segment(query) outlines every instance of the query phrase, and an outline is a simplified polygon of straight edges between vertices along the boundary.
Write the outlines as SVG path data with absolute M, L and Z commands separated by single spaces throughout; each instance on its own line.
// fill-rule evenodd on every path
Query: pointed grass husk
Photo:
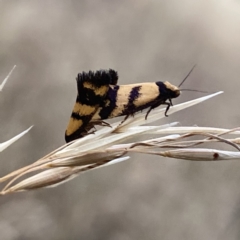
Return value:
M 7 82 L 10 76 L 16 67 L 16 65 L 14 65 L 14 66 L 5 78 L 0 85 L 0 90 L 1 92 Z
M 2 143 L 0 143 L 0 152 L 1 152 L 11 145 L 20 138 L 28 132 L 32 127 L 31 125 L 31 127 L 21 133 L 10 139 Z M 0 85 L 0 91 L 2 91 L 4 87 L 12 73 L 16 66 L 15 64 L 14 66 L 5 78 Z
M 72 179 L 82 173 L 94 169 L 123 161 L 130 158 L 124 154 L 132 152 L 157 155 L 165 157 L 189 160 L 198 161 L 210 161 L 240 159 L 239 137 L 227 139 L 223 137 L 226 135 L 240 134 L 240 129 L 229 129 L 198 127 L 176 127 L 177 123 L 172 123 L 159 126 L 139 126 L 147 122 L 150 123 L 164 117 L 165 109 L 157 109 L 147 117 L 149 118 L 145 122 L 145 113 L 141 113 L 123 123 L 119 122 L 112 124 L 112 127 L 105 127 L 101 129 L 94 134 L 90 134 L 83 138 L 76 140 L 61 147 L 30 165 L 15 171 L 1 178 L 0 182 L 9 181 L 0 194 L 4 195 L 10 193 L 35 189 L 45 187 L 52 187 L 63 183 Z M 221 93 L 221 92 L 214 94 L 177 105 L 170 109 L 172 113 L 206 100 Z M 222 142 L 236 149 L 235 151 L 224 151 L 216 149 L 197 148 L 198 145 L 212 143 Z M 134 137 L 138 136 L 146 136 L 146 134 L 157 134 L 163 136 L 138 142 L 124 143 Z M 191 139 L 196 136 L 202 139 Z
M 30 129 L 34 126 L 29 127 L 27 130 L 26 130 L 22 132 L 14 137 L 2 143 L 0 143 L 0 152 L 1 152 L 11 145 L 16 141 L 19 139 L 28 132 L 30 131 Z

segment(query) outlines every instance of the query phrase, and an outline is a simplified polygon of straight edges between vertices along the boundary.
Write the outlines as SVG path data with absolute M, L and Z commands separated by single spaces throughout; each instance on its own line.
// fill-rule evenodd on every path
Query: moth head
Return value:
M 180 91 L 178 87 L 174 85 L 173 85 L 170 83 L 166 81 L 165 83 L 164 81 L 164 84 L 166 88 L 166 90 L 170 98 L 176 98 L 180 95 Z

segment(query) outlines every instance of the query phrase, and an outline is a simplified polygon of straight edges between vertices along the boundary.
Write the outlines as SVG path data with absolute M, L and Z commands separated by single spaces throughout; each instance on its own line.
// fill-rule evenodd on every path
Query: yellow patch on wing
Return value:
M 133 101 L 135 102 L 133 102 L 136 107 L 142 106 L 149 102 L 153 101 L 162 93 L 159 93 L 159 87 L 154 83 L 142 83 L 141 85 L 141 89 L 140 89 L 138 98 Z
M 172 84 L 167 81 L 164 82 L 164 83 L 166 87 L 167 88 L 173 91 L 179 90 L 178 87 Z
M 66 131 L 66 135 L 69 136 L 75 132 L 83 125 L 83 121 L 82 120 L 78 120 L 71 117 Z
M 112 111 L 109 117 L 110 118 L 121 115 L 124 110 L 125 110 L 126 106 L 128 103 L 129 96 L 132 89 L 131 85 L 120 85 L 117 94 L 116 103 L 117 107 Z
M 78 114 L 82 116 L 85 116 L 93 114 L 96 110 L 96 106 L 91 106 L 84 104 L 83 104 L 76 102 L 73 109 L 73 112 Z
M 83 85 L 84 88 L 87 88 L 93 90 L 96 95 L 104 96 L 107 92 L 109 87 L 109 85 L 104 85 L 100 87 L 97 87 L 89 82 L 84 82 Z

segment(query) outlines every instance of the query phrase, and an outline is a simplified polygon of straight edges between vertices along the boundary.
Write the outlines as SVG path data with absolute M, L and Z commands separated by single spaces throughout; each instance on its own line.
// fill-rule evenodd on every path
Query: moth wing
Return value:
M 65 133 L 65 138 L 66 142 L 70 142 L 87 134 L 87 132 L 94 126 L 90 122 L 93 116 L 98 109 L 100 105 L 102 105 L 109 89 L 109 85 L 112 84 L 117 83 L 118 76 L 116 71 L 109 69 L 111 70 L 105 71 L 107 70 L 102 70 L 95 72 L 90 71 L 87 73 L 83 72 L 77 76 L 77 85 L 78 93 L 76 101 Z

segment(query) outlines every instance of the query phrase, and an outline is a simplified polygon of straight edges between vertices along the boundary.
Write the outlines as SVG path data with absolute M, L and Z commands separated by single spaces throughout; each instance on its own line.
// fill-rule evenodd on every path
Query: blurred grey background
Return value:
M 18 142 L 0 154 L 1 165 L 0 176 L 31 163 L 64 143 L 64 133 L 76 96 L 76 85 L 75 78 L 78 72 L 92 70 L 113 68 L 119 72 L 120 83 L 129 83 L 149 81 L 169 81 L 177 86 L 195 63 L 197 66 L 183 87 L 211 91 L 225 90 L 224 94 L 201 104 L 172 115 L 157 124 L 178 121 L 183 125 L 193 125 L 231 128 L 239 126 L 240 112 L 239 108 L 240 70 L 240 2 L 236 0 L 198 0 L 108 1 L 65 1 L 61 0 L 39 1 L 0 1 L 0 83 L 16 63 L 17 67 L 0 96 L 0 142 L 7 140 L 33 124 L 34 128 Z M 197 240 L 203 239 L 207 240 L 240 239 L 240 163 L 236 161 L 222 162 L 191 162 L 157 157 L 142 156 L 135 154 L 129 161 L 86 173 L 71 181 L 56 188 L 16 194 L 0 197 L 0 239 L 6 240 L 21 239 L 111 239 L 115 240 L 150 239 L 170 240 L 174 239 Z M 184 92 L 174 103 L 186 101 L 204 95 L 200 93 Z

